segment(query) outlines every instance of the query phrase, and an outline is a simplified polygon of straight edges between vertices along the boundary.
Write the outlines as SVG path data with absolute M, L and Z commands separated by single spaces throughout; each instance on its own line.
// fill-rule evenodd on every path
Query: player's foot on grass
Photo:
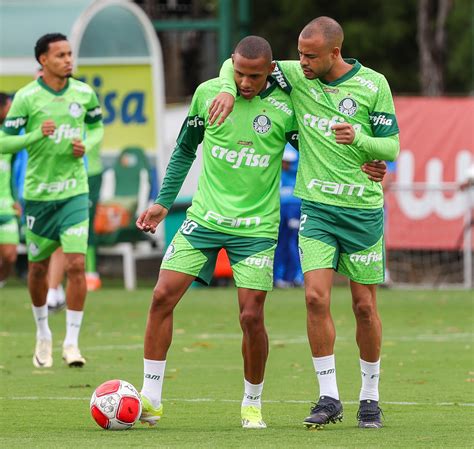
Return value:
M 357 415 L 358 423 L 358 428 L 379 428 L 383 427 L 382 420 L 383 413 L 378 405 L 378 401 L 368 400 L 361 400 L 359 408 Z
M 48 311 L 52 313 L 55 313 L 65 308 L 66 302 L 64 296 L 59 293 L 55 290 L 51 289 L 50 288 L 47 294 L 47 299 Z
M 261 409 L 257 407 L 253 406 L 241 406 L 241 420 L 243 428 L 254 429 L 262 429 L 267 427 L 262 417 Z
M 40 368 L 49 368 L 53 365 L 52 352 L 52 341 L 44 339 L 38 339 L 36 343 L 35 352 L 33 358 L 33 363 L 35 367 Z
M 68 365 L 70 367 L 82 367 L 86 362 L 85 358 L 82 356 L 78 347 L 73 345 L 67 345 L 63 347 L 63 351 L 62 356 L 64 360 Z
M 304 420 L 303 424 L 309 429 L 320 429 L 330 422 L 335 423 L 338 421 L 342 421 L 343 415 L 343 409 L 342 404 L 339 400 L 326 396 L 321 396 L 316 404 L 311 408 L 310 415 Z
M 141 399 L 142 403 L 142 412 L 140 418 L 139 418 L 142 423 L 146 423 L 152 426 L 156 425 L 158 421 L 159 421 L 163 414 L 163 404 L 156 408 L 152 404 L 150 400 L 144 395 L 140 394 Z

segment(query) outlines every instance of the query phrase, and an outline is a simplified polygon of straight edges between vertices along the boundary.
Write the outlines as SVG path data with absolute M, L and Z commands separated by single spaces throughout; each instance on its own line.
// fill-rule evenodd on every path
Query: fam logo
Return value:
M 354 116 L 357 111 L 358 107 L 357 103 L 351 98 L 347 97 L 343 99 L 342 99 L 338 106 L 338 110 L 342 113 L 348 116 Z
M 82 114 L 83 110 L 82 106 L 78 103 L 74 102 L 69 105 L 69 111 L 70 115 L 74 118 L 79 118 Z
M 169 260 L 173 256 L 175 252 L 175 248 L 173 244 L 170 244 L 163 258 L 164 262 L 165 261 Z
M 263 115 L 258 115 L 253 121 L 253 127 L 256 132 L 260 134 L 262 134 L 267 133 L 270 129 L 272 125 L 271 121 L 267 116 Z

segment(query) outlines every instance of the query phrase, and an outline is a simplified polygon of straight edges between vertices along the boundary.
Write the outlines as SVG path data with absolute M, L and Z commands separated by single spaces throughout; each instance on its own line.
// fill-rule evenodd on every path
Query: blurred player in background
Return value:
M 309 428 L 319 428 L 330 422 L 342 421 L 343 411 L 337 386 L 334 352 L 335 329 L 330 310 L 330 301 L 334 269 L 350 278 L 352 303 L 357 325 L 356 338 L 359 348 L 362 383 L 359 399 L 358 425 L 362 428 L 378 428 L 382 425 L 378 386 L 380 371 L 381 325 L 376 302 L 376 285 L 384 281 L 383 192 L 381 185 L 362 175 L 359 166 L 367 168 L 367 162 L 373 160 L 394 160 L 399 152 L 398 128 L 391 92 L 386 80 L 381 74 L 362 66 L 356 59 L 342 59 L 343 30 L 335 20 L 328 17 L 319 17 L 308 24 L 300 34 L 298 43 L 299 61 L 278 62 L 274 75 L 293 100 L 300 134 L 300 158 L 295 192 L 302 200 L 299 245 L 305 281 L 308 336 L 320 389 L 320 398 L 303 423 Z M 231 61 L 226 61 L 221 74 L 224 92 L 213 105 L 212 118 L 221 115 L 219 123 L 226 117 L 232 106 L 235 89 L 232 83 Z
M 289 96 L 279 88 L 275 79 L 269 77 L 274 67 L 271 49 L 267 41 L 259 37 L 251 36 L 244 39 L 237 45 L 234 55 L 235 72 L 233 80 L 239 90 L 235 111 L 222 127 L 208 125 L 208 106 L 221 87 L 218 79 L 210 80 L 200 85 L 194 95 L 189 113 L 180 133 L 163 182 L 162 188 L 154 205 L 140 215 L 136 225 L 141 230 L 155 232 L 157 226 L 167 215 L 192 164 L 199 144 L 203 141 L 203 167 L 199 180 L 199 185 L 186 219 L 167 250 L 163 260 L 149 313 L 145 337 L 144 383 L 142 390 L 143 411 L 141 420 L 154 425 L 163 413 L 161 396 L 167 352 L 171 343 L 174 308 L 195 279 L 209 285 L 219 250 L 225 248 L 230 260 L 238 293 L 241 327 L 243 332 L 242 351 L 244 362 L 244 395 L 241 408 L 241 420 L 243 428 L 266 428 L 261 411 L 261 400 L 268 349 L 268 339 L 264 323 L 264 303 L 267 291 L 273 287 L 273 261 L 279 222 L 279 187 L 282 155 L 286 141 L 297 143 L 296 123 Z M 278 109 L 272 101 L 285 106 Z
M 28 283 L 37 330 L 33 364 L 39 368 L 52 366 L 52 336 L 48 323 L 48 311 L 46 301 L 48 288 L 47 271 L 50 256 L 58 246 L 62 246 L 66 258 L 67 289 L 66 335 L 63 345 L 63 358 L 69 366 L 81 366 L 85 363 L 78 346 L 78 338 L 83 316 L 86 288 L 84 264 L 87 247 L 88 213 L 88 192 L 87 177 L 83 157 L 87 150 L 100 142 L 103 136 L 103 127 L 100 107 L 94 91 L 87 85 L 71 78 L 73 63 L 71 48 L 66 36 L 55 33 L 42 36 L 36 43 L 34 55 L 43 68 L 43 75 L 17 92 L 0 134 L 0 152 L 5 153 L 14 153 L 26 147 L 29 154 L 24 195 L 27 226 L 26 237 L 29 264 Z M 23 135 L 18 135 L 23 127 L 27 132 Z M 83 143 L 84 133 L 87 137 Z
M 277 247 L 275 253 L 274 276 L 274 283 L 276 288 L 286 288 L 296 286 L 302 286 L 304 281 L 299 258 L 298 243 L 298 234 L 300 215 L 301 200 L 293 195 L 294 188 L 296 180 L 296 176 L 298 161 L 298 152 L 289 144 L 287 144 L 283 155 L 282 164 L 282 170 L 280 190 L 280 223 Z
M 19 242 L 19 232 L 17 216 L 19 215 L 20 211 L 19 207 L 14 198 L 15 197 L 12 179 L 12 167 L 13 163 L 11 154 L 0 154 L 0 288 L 4 286 L 8 277 L 11 273 L 17 258 L 17 246 Z M 0 125 L 2 125 L 7 115 L 11 105 L 11 100 L 6 93 L 0 91 Z

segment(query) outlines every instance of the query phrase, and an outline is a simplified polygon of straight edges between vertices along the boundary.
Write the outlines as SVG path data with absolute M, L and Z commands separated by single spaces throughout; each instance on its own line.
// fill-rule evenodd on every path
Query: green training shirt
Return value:
M 56 130 L 52 136 L 40 138 L 27 146 L 28 156 L 28 162 L 25 180 L 24 198 L 28 200 L 43 201 L 51 201 L 64 199 L 88 192 L 87 176 L 83 158 L 74 157 L 72 151 L 72 140 L 83 140 L 86 133 L 86 128 L 102 121 L 101 111 L 96 95 L 90 86 L 72 78 L 68 79 L 67 85 L 60 91 L 55 91 L 45 84 L 41 77 L 21 89 L 16 93 L 7 117 L 4 122 L 2 129 L 6 134 L 17 135 L 24 126 L 26 134 L 41 128 L 43 121 L 52 120 L 56 123 Z
M 399 150 L 398 135 L 399 131 L 392 97 L 388 83 L 383 75 L 362 65 L 354 59 L 346 59 L 354 67 L 342 77 L 330 83 L 326 83 L 319 79 L 311 80 L 306 79 L 298 61 L 283 61 L 278 63 L 273 75 L 283 89 L 289 93 L 294 105 L 299 131 L 299 142 L 300 158 L 294 195 L 303 199 L 336 206 L 360 208 L 379 208 L 383 206 L 383 192 L 381 183 L 371 181 L 361 169 L 362 164 L 375 159 L 394 160 Z M 337 144 L 331 126 L 346 121 L 354 126 L 356 137 L 352 145 Z M 233 87 L 230 81 L 230 71 L 227 60 L 221 73 L 225 87 L 222 91 L 233 92 Z
M 13 216 L 15 213 L 13 208 L 14 200 L 12 193 L 11 176 L 12 155 L 9 154 L 5 155 L 0 155 L 0 216 Z
M 220 79 L 209 80 L 200 85 L 194 95 L 188 116 L 183 125 L 174 151 L 167 169 L 162 188 L 156 202 L 169 209 L 175 199 L 194 158 L 199 143 L 203 142 L 203 165 L 195 195 L 187 217 L 210 229 L 234 235 L 276 238 L 278 233 L 279 213 L 279 189 L 282 156 L 286 142 L 297 145 L 296 123 L 291 101 L 288 95 L 279 88 L 275 80 L 269 78 L 270 82 L 266 90 L 249 101 L 238 95 L 233 111 L 221 126 L 208 124 L 208 110 L 211 102 L 221 89 Z

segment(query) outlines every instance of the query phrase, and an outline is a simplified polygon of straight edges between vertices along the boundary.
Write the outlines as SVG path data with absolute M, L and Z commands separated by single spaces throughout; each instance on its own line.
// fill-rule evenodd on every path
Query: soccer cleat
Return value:
M 101 280 L 98 274 L 96 273 L 86 273 L 85 278 L 86 276 L 86 281 L 87 291 L 96 291 L 100 289 L 102 285 Z
M 378 401 L 370 400 L 361 400 L 359 408 L 357 415 L 358 423 L 358 428 L 379 428 L 383 427 L 382 420 L 383 413 L 378 405 Z
M 142 404 L 142 412 L 139 419 L 142 423 L 147 423 L 151 426 L 156 425 L 158 421 L 159 421 L 163 414 L 163 404 L 156 408 L 152 404 L 150 400 L 147 397 L 140 393 L 140 396 Z
M 63 351 L 62 355 L 63 359 L 68 365 L 70 367 L 82 367 L 86 362 L 85 358 L 82 356 L 78 347 L 73 345 L 67 345 L 63 347 Z
M 64 309 L 66 302 L 63 294 L 58 293 L 58 291 L 51 289 L 50 288 L 47 294 L 47 299 L 48 311 L 54 313 Z
M 33 358 L 33 363 L 35 367 L 40 368 L 49 368 L 53 365 L 52 352 L 52 341 L 44 339 L 38 339 L 36 343 L 35 352 Z
M 262 417 L 261 409 L 257 407 L 253 406 L 241 406 L 241 422 L 243 428 L 254 429 L 262 429 L 267 427 Z
M 335 423 L 338 421 L 342 421 L 343 417 L 343 409 L 342 404 L 339 400 L 326 396 L 321 396 L 310 412 L 310 416 L 305 419 L 303 423 L 308 429 L 320 429 L 330 422 Z

